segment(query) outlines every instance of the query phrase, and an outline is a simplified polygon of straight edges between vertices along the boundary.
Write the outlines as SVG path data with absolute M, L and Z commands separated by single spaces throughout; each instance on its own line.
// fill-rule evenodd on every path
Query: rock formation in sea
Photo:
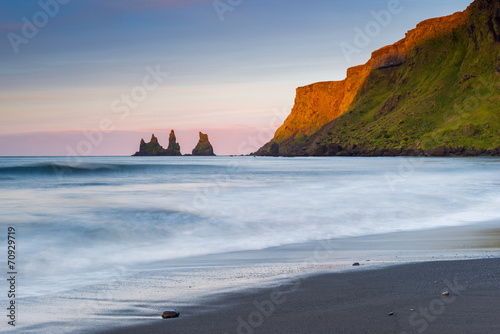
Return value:
M 215 156 L 211 143 L 209 142 L 208 135 L 201 132 L 199 132 L 199 141 L 195 148 L 193 149 L 192 154 L 194 156 Z
M 449 16 L 431 19 L 421 22 L 402 39 L 396 43 L 373 52 L 370 60 L 365 64 L 348 69 L 346 80 L 316 83 L 297 89 L 294 108 L 282 126 L 276 132 L 274 138 L 255 153 L 259 155 L 326 156 L 432 155 L 436 156 L 459 155 L 496 155 L 500 153 L 500 0 L 476 0 L 464 11 Z
M 132 156 L 178 156 L 182 155 L 180 151 L 180 145 L 176 142 L 176 138 L 173 129 L 170 134 L 169 141 L 169 145 L 167 149 L 164 149 L 159 143 L 157 138 L 153 133 L 150 142 L 145 143 L 144 139 L 141 139 L 139 151 Z
M 165 150 L 159 143 L 157 138 L 153 133 L 151 139 L 147 144 L 142 138 L 140 144 L 139 151 L 134 154 L 133 156 L 158 156 L 163 155 L 163 154 Z
M 165 155 L 170 156 L 181 156 L 180 145 L 177 143 L 175 134 L 174 130 L 171 130 L 171 132 L 169 136 L 169 144 L 167 149 L 166 150 Z

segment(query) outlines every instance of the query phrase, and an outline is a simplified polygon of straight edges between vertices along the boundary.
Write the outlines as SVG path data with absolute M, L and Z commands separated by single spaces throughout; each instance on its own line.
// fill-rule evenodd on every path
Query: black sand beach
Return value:
M 439 261 L 398 265 L 372 270 L 364 270 L 362 265 L 357 270 L 341 273 L 325 274 L 300 279 L 272 289 L 221 295 L 198 306 L 179 309 L 181 318 L 164 320 L 158 315 L 158 320 L 138 327 L 120 328 L 102 332 L 102 334 L 163 333 L 320 333 L 500 333 L 500 318 L 498 314 L 500 303 L 500 258 L 475 260 Z

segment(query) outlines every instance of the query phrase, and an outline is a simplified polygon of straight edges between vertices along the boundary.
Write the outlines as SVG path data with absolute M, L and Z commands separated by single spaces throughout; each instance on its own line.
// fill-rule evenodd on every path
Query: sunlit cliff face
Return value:
M 397 66 L 401 65 L 406 61 L 408 54 L 420 44 L 444 34 L 448 33 L 454 29 L 465 24 L 470 14 L 470 9 L 449 16 L 431 19 L 422 22 L 414 29 L 409 31 L 405 38 L 393 44 L 382 48 L 372 53 L 372 58 L 365 64 L 347 69 L 347 78 L 343 81 L 321 82 L 298 88 L 296 95 L 295 104 L 290 115 L 286 120 L 283 126 L 278 129 L 275 135 L 274 142 L 280 143 L 289 138 L 300 138 L 306 135 L 308 136 L 316 132 L 324 125 L 339 117 L 350 109 L 372 70 Z

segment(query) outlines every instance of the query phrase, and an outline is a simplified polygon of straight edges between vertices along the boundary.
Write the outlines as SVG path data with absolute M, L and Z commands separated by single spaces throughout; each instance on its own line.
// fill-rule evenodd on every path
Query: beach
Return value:
M 160 305 L 157 314 L 149 314 L 150 320 L 137 325 L 121 326 L 97 332 L 101 334 L 137 333 L 362 333 L 498 333 L 500 325 L 497 315 L 500 293 L 500 261 L 494 227 L 499 224 L 492 222 L 479 227 L 475 226 L 436 229 L 414 233 L 396 233 L 358 238 L 325 241 L 321 243 L 296 245 L 265 250 L 258 252 L 246 252 L 223 256 L 227 262 L 240 263 L 245 258 L 259 258 L 261 262 L 272 262 L 273 257 L 295 254 L 311 255 L 301 265 L 309 264 L 310 273 L 278 280 L 264 288 L 250 285 L 246 288 L 239 282 L 240 289 L 209 294 L 193 303 L 177 307 L 166 300 L 164 304 L 165 311 L 170 307 L 181 313 L 178 319 L 162 319 Z M 354 259 L 359 259 L 359 266 L 353 266 Z M 212 256 L 212 266 L 217 260 Z
M 196 307 L 186 308 L 178 319 L 158 320 L 145 325 L 101 332 L 102 334 L 165 333 L 355 333 L 498 333 L 500 329 L 498 310 L 500 294 L 500 258 L 492 259 L 430 262 L 398 265 L 376 270 L 351 271 L 342 273 L 319 275 L 295 280 L 274 288 L 221 296 Z

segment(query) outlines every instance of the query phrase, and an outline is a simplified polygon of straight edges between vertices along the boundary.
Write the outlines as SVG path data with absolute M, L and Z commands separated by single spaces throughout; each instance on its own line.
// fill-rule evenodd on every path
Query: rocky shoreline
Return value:
M 383 149 L 384 148 L 368 149 L 351 145 L 344 147 L 338 144 L 321 145 L 311 154 L 305 152 L 301 154 L 279 154 L 279 146 L 276 146 L 270 150 L 269 154 L 264 154 L 252 153 L 251 155 L 267 156 L 302 157 L 312 156 L 319 157 L 323 156 L 354 157 L 389 157 L 404 156 L 427 157 L 467 157 L 490 156 L 500 156 L 500 146 L 495 149 L 469 149 L 462 147 L 456 148 L 452 148 L 445 146 L 441 146 L 432 150 L 391 148 Z

